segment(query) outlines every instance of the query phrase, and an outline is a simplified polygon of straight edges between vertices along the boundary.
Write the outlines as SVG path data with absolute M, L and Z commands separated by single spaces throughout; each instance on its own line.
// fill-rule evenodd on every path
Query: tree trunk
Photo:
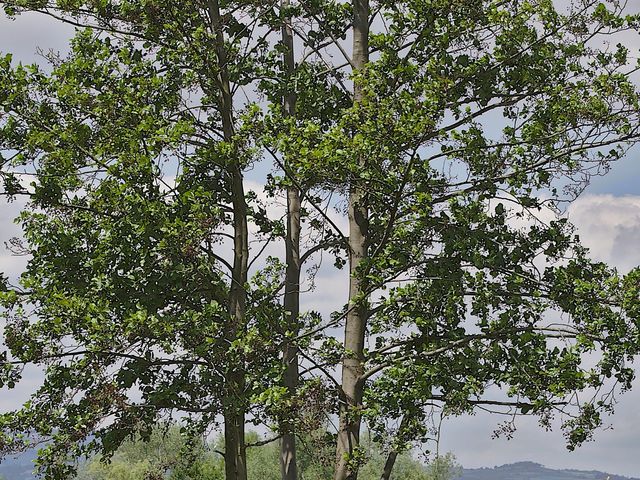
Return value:
M 388 455 L 384 465 L 380 480 L 389 480 L 394 466 L 399 453 L 397 448 L 392 448 Z M 408 418 L 406 414 L 402 419 L 398 431 L 398 435 L 402 435 L 405 428 L 408 422 Z
M 361 412 L 363 392 L 363 361 L 364 341 L 368 311 L 368 305 L 360 267 L 367 258 L 368 230 L 368 213 L 365 191 L 356 177 L 352 182 L 349 194 L 349 269 L 350 273 L 349 294 L 349 310 L 346 318 L 344 343 L 345 353 L 342 364 L 342 396 L 340 406 L 340 416 L 337 442 L 335 480 L 355 480 L 357 476 L 357 462 L 352 461 L 358 450 L 361 421 Z M 353 66 L 355 71 L 362 69 L 368 61 L 369 7 L 369 0 L 353 0 L 354 13 L 353 32 Z M 354 82 L 354 105 L 362 101 L 363 95 L 362 86 Z M 366 158 L 359 158 L 360 166 L 364 166 Z
M 234 158 L 228 158 L 228 173 L 231 179 L 231 188 L 233 212 L 233 238 L 234 236 L 232 275 L 228 302 L 229 323 L 225 329 L 225 337 L 231 344 L 244 329 L 246 310 L 246 286 L 248 275 L 248 259 L 249 255 L 248 240 L 247 209 L 241 166 L 241 155 L 238 151 Z M 240 357 L 236 366 L 230 367 L 225 373 L 225 386 L 223 406 L 225 441 L 225 480 L 247 480 L 245 432 L 245 380 L 244 361 Z M 218 0 L 209 0 L 209 12 L 215 37 L 215 45 L 217 65 L 217 80 L 219 91 L 219 103 L 223 129 L 224 142 L 233 143 L 234 128 L 233 111 L 233 102 L 227 65 L 227 54 L 224 42 L 224 34 L 221 14 Z
M 225 376 L 225 395 L 226 404 L 223 413 L 224 420 L 225 468 L 225 478 L 228 480 L 247 480 L 246 451 L 245 434 L 244 430 L 245 424 L 245 417 L 244 406 L 242 402 L 242 390 L 244 390 L 244 373 L 238 370 L 228 372 Z M 234 397 L 235 391 L 240 391 L 238 396 Z
M 245 286 L 247 281 L 248 259 L 248 243 L 247 212 L 242 175 L 239 166 L 233 166 L 232 178 L 233 211 L 234 223 L 234 259 L 229 301 L 230 324 L 226 332 L 226 337 L 230 342 L 234 341 L 242 331 L 245 322 L 246 302 L 246 295 Z M 244 401 L 245 391 L 245 375 L 243 362 L 240 358 L 238 364 L 234 367 L 230 367 L 225 374 L 225 397 L 223 414 L 225 426 L 225 472 L 227 480 L 247 480 L 245 433 L 245 405 Z
M 299 192 L 293 187 L 289 187 L 287 192 L 288 202 L 287 222 L 288 228 L 286 242 L 286 256 L 287 266 L 286 270 L 284 307 L 285 313 L 285 327 L 291 338 L 296 338 L 298 330 L 300 262 L 299 248 L 300 236 L 300 199 Z M 296 441 L 294 423 L 286 418 L 281 427 L 283 434 L 281 442 L 281 468 L 282 480 L 297 480 Z M 297 345 L 290 343 L 286 343 L 284 348 L 283 357 L 285 371 L 284 384 L 290 395 L 294 394 L 297 388 L 299 375 L 298 366 L 298 354 Z
M 398 455 L 398 451 L 392 450 L 389 454 L 387 458 L 381 475 L 380 480 L 389 480 Z
M 284 305 L 285 316 L 284 321 L 284 327 L 291 339 L 296 339 L 298 332 L 300 267 L 300 212 L 301 208 L 300 193 L 295 185 L 289 185 L 287 189 L 287 227 L 285 244 L 286 254 L 286 263 Z M 298 480 L 296 453 L 296 441 L 294 423 L 286 418 L 280 426 L 282 433 L 280 462 L 282 480 Z M 285 13 L 282 28 L 282 42 L 285 47 L 283 57 L 288 81 L 295 72 L 294 43 L 292 29 L 290 23 L 290 17 L 286 11 L 290 5 L 290 0 L 281 0 L 281 8 Z M 299 374 L 297 345 L 287 342 L 284 347 L 283 358 L 285 371 L 284 376 L 284 385 L 292 397 L 295 393 L 298 385 Z M 288 91 L 283 99 L 284 116 L 294 116 L 296 107 L 296 92 Z

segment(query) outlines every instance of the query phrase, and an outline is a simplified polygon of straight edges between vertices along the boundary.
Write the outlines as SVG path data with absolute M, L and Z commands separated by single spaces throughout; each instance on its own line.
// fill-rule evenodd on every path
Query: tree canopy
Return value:
M 438 417 L 489 408 L 505 413 L 538 415 L 544 427 L 558 415 L 570 449 L 589 439 L 613 406 L 614 395 L 591 393 L 630 388 L 634 373 L 629 363 L 640 350 L 640 269 L 624 273 L 591 259 L 561 209 L 639 140 L 638 63 L 619 36 L 640 29 L 640 20 L 617 1 L 576 0 L 565 6 L 546 0 L 275 1 L 221 0 L 158 1 L 154 0 L 0 0 L 8 16 L 32 11 L 78 27 L 67 54 L 47 54 L 45 66 L 21 65 L 7 54 L 0 59 L 0 176 L 3 196 L 28 200 L 18 219 L 25 235 L 12 246 L 30 260 L 18 281 L 2 278 L 3 348 L 0 352 L 0 386 L 11 389 L 20 382 L 24 365 L 40 366 L 44 380 L 21 408 L 0 415 L 0 454 L 44 442 L 38 470 L 48 479 L 70 478 L 76 456 L 113 453 L 128 438 L 150 438 L 155 425 L 169 417 L 180 417 L 194 436 L 221 425 L 226 479 L 247 480 L 246 422 L 266 426 L 281 438 L 281 475 L 286 480 L 298 478 L 297 441 L 329 420 L 337 424 L 329 439 L 335 451 L 334 479 L 355 479 L 368 458 L 359 438 L 364 421 L 387 456 L 379 474 L 389 479 L 398 455 L 413 443 L 433 440 Z M 348 279 L 348 290 L 329 315 L 299 306 L 324 303 L 327 292 L 313 286 L 326 258 Z M 514 425 L 507 421 L 499 429 L 508 435 Z

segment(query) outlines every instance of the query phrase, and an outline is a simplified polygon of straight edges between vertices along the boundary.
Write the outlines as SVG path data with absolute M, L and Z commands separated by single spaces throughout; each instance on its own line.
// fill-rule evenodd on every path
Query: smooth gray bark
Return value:
M 357 178 L 352 181 L 349 194 L 348 218 L 349 224 L 349 270 L 350 274 L 349 293 L 349 310 L 346 317 L 344 342 L 345 352 L 342 364 L 341 398 L 339 427 L 337 439 L 335 480 L 355 480 L 357 476 L 357 467 L 352 460 L 360 442 L 361 414 L 364 380 L 364 360 L 363 356 L 366 325 L 368 314 L 368 304 L 360 270 L 367 256 L 369 214 L 366 202 L 366 193 Z M 353 28 L 353 53 L 352 60 L 354 71 L 362 70 L 369 61 L 369 17 L 370 9 L 368 0 L 353 0 L 354 15 Z M 354 82 L 354 106 L 362 101 L 363 93 L 361 84 Z M 359 162 L 361 167 L 365 165 L 366 159 L 360 157 Z
M 285 317 L 283 322 L 285 330 L 289 333 L 291 339 L 296 339 L 299 330 L 298 321 L 299 316 L 300 272 L 300 214 L 301 206 L 300 193 L 297 187 L 290 184 L 287 188 L 287 226 L 285 243 L 286 261 L 284 304 Z M 297 480 L 296 440 L 294 422 L 289 419 L 285 419 L 280 426 L 282 431 L 280 463 L 282 480 Z M 299 371 L 298 362 L 298 349 L 295 343 L 286 342 L 283 350 L 284 374 L 284 385 L 291 396 L 295 395 L 298 384 Z M 288 79 L 295 73 L 294 43 L 292 30 L 289 18 L 286 14 L 282 29 L 282 42 L 285 48 L 283 58 Z M 283 98 L 284 115 L 289 116 L 295 116 L 296 106 L 296 93 L 289 91 Z M 281 9 L 286 12 L 290 5 L 290 0 L 281 0 Z M 290 172 L 287 163 L 285 159 L 285 167 Z

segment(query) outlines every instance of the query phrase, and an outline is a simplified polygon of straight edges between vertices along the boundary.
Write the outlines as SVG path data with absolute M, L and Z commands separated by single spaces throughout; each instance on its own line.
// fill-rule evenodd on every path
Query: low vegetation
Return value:
M 187 441 L 176 426 L 167 429 L 153 431 L 147 441 L 138 440 L 125 442 L 108 462 L 97 456 L 80 468 L 77 480 L 224 480 L 224 460 L 221 454 L 223 440 L 220 436 L 210 443 Z M 333 476 L 333 456 L 332 441 L 323 432 L 316 432 L 300 439 L 300 454 L 301 480 L 325 480 Z M 391 479 L 402 480 L 449 480 L 459 477 L 461 469 L 451 454 L 443 455 L 426 465 L 407 452 L 398 456 Z M 256 432 L 248 432 L 247 443 L 256 446 L 248 449 L 247 456 L 248 478 L 258 480 L 279 480 L 281 475 L 279 463 L 279 441 L 266 443 Z M 359 478 L 363 480 L 378 480 L 386 459 L 384 452 L 364 435 L 363 452 L 367 459 L 360 472 Z

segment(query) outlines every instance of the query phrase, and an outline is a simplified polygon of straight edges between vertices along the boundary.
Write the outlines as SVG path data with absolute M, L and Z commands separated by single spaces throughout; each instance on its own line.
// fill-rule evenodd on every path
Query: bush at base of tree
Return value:
M 147 441 L 138 440 L 125 442 L 115 453 L 109 462 L 103 462 L 100 457 L 95 457 L 81 466 L 76 480 L 225 480 L 224 465 L 221 455 L 215 451 L 224 445 L 221 436 L 209 444 L 202 442 L 191 442 L 190 458 L 184 456 L 187 445 L 177 425 L 163 431 L 156 429 Z M 426 465 L 420 462 L 406 451 L 398 456 L 391 480 L 453 480 L 459 476 L 460 468 L 450 452 Z M 331 458 L 334 453 L 330 442 L 322 442 L 323 433 L 315 432 L 300 439 L 300 478 L 306 480 L 327 480 L 333 475 Z M 280 480 L 279 443 L 275 441 L 248 449 L 247 466 L 249 480 Z M 363 450 L 367 459 L 359 474 L 359 480 L 379 480 L 386 457 L 379 447 L 364 435 L 363 440 Z M 263 439 L 256 432 L 247 432 L 246 438 L 248 444 L 262 443 Z

